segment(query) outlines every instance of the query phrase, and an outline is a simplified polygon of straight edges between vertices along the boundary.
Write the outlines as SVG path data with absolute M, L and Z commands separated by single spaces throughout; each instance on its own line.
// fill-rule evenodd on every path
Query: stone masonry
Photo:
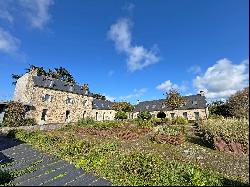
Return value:
M 109 120 L 114 120 L 116 111 L 112 110 L 112 102 L 99 100 L 93 98 L 93 95 L 86 90 L 86 84 L 83 86 L 76 85 L 47 77 L 37 75 L 37 70 L 34 69 L 27 73 L 17 80 L 14 96 L 13 100 L 21 102 L 26 105 L 32 106 L 29 112 L 27 112 L 26 117 L 34 118 L 38 124 L 59 123 L 75 122 L 81 119 L 91 118 L 98 121 Z M 192 120 L 196 119 L 198 113 L 199 118 L 208 118 L 208 111 L 205 102 L 205 97 L 201 96 L 186 97 L 188 102 L 187 106 L 191 106 L 191 107 L 187 107 L 177 110 L 170 110 L 162 108 L 159 104 L 159 100 L 142 102 L 135 106 L 135 111 L 129 114 L 129 119 L 135 119 L 140 111 L 145 110 L 149 107 L 154 107 L 149 110 L 149 112 L 156 117 L 158 112 L 163 111 L 165 112 L 168 118 L 174 117 L 179 116 L 183 116 L 185 112 L 185 117 Z M 191 100 L 197 100 L 198 104 L 192 106 L 190 105 Z M 154 102 L 156 102 L 156 108 Z

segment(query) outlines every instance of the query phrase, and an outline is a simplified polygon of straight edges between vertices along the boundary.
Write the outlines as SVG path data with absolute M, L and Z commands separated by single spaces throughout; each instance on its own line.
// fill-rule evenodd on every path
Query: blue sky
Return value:
M 137 1 L 108 0 L 104 1 L 86 0 L 39 0 L 0 0 L 0 100 L 12 99 L 14 89 L 11 78 L 12 73 L 18 74 L 23 73 L 29 64 L 51 68 L 62 66 L 68 69 L 79 84 L 88 83 L 92 92 L 101 93 L 116 101 L 126 100 L 132 102 L 162 98 L 164 93 L 172 87 L 178 89 L 183 95 L 196 94 L 200 90 L 205 90 L 208 100 L 225 98 L 249 84 L 249 52 L 249 0 L 161 0 L 155 1 L 151 0 Z

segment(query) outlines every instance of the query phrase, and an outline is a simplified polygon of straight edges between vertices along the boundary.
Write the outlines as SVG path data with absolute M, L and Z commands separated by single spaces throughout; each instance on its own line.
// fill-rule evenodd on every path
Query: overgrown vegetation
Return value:
M 151 113 L 148 111 L 140 111 L 137 116 L 137 118 L 144 120 L 150 120 L 152 117 Z
M 218 116 L 229 117 L 235 117 L 239 119 L 240 118 L 245 118 L 249 119 L 249 87 L 247 87 L 242 90 L 238 91 L 234 94 L 229 97 L 225 102 L 221 101 L 215 101 L 211 103 L 208 105 L 210 116 L 210 117 L 214 117 L 214 115 Z
M 25 113 L 27 109 L 23 104 L 18 102 L 13 102 L 13 101 L 9 103 L 7 107 L 5 116 L 3 122 L 3 126 L 12 127 L 24 126 L 37 125 L 35 120 L 32 118 L 25 118 Z
M 121 111 L 117 111 L 115 115 L 115 119 L 119 119 L 122 120 L 129 118 L 128 117 L 126 113 L 127 112 Z
M 210 149 L 204 149 L 185 140 L 189 130 L 187 125 L 169 125 L 146 128 L 139 125 L 135 126 L 123 121 L 103 122 L 97 122 L 90 119 L 85 120 L 80 120 L 77 125 L 69 125 L 63 129 L 46 132 L 37 131 L 33 132 L 28 132 L 21 130 L 13 130 L 7 135 L 25 141 L 42 150 L 56 155 L 71 162 L 89 172 L 93 172 L 99 176 L 107 178 L 115 185 L 212 185 L 225 185 L 231 183 L 234 185 L 243 183 L 231 181 L 244 181 L 243 184 L 248 183 L 248 174 L 241 174 L 246 170 L 239 166 L 232 167 L 232 171 L 228 170 L 228 163 L 235 163 L 238 157 L 227 156 Z M 204 157 L 204 160 L 196 160 L 198 153 Z M 245 163 L 246 158 L 241 158 L 236 162 Z M 190 154 L 195 151 L 194 159 Z M 219 159 L 222 164 L 214 162 Z M 140 121 L 149 122 L 154 119 Z M 234 175 L 240 175 L 241 179 L 238 176 L 234 177 Z
M 238 143 L 239 143 L 245 148 L 243 148 L 246 153 L 248 148 L 249 150 L 249 121 L 246 119 L 239 119 L 225 118 L 221 117 L 219 118 L 213 119 L 209 119 L 200 123 L 200 126 L 201 130 L 204 134 L 204 138 L 212 145 L 214 145 L 215 141 L 215 140 L 220 139 L 224 140 L 228 144 L 233 142 Z

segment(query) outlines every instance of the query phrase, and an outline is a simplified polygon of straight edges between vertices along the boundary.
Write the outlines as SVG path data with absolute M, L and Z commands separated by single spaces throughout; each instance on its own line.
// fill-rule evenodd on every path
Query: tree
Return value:
M 138 115 L 137 114 L 137 118 L 144 120 L 148 120 L 152 118 L 152 116 L 150 112 L 148 111 L 140 111 Z
M 228 101 L 227 102 L 228 108 L 229 106 L 229 111 L 231 115 L 237 118 L 245 118 L 249 119 L 249 87 L 245 87 L 244 89 L 236 92 L 236 93 L 229 97 Z
M 93 93 L 93 98 L 99 99 L 102 100 L 106 100 L 106 97 L 102 95 L 99 93 L 95 93 L 94 95 Z
M 37 75 L 40 76 L 46 76 L 57 79 L 63 81 L 71 83 L 76 84 L 76 82 L 73 77 L 70 73 L 69 71 L 62 67 L 51 69 L 50 68 L 47 72 L 43 67 L 33 66 L 35 65 L 29 65 L 29 67 L 25 69 L 27 74 L 29 72 L 33 69 L 36 69 L 37 71 Z M 19 74 L 12 74 L 12 79 L 15 80 L 11 83 L 14 85 L 15 85 L 17 81 L 23 74 L 17 75 Z
M 134 108 L 134 106 L 127 102 L 114 102 L 112 106 L 113 109 L 117 111 L 132 112 Z
M 171 107 L 172 109 L 176 109 L 180 107 L 182 105 L 183 105 L 185 100 L 184 99 L 177 90 L 173 89 L 170 89 L 169 92 L 166 92 L 166 98 L 165 102 L 167 106 Z
M 127 112 L 122 111 L 118 111 L 117 113 L 116 111 L 115 118 L 115 119 L 119 119 L 124 120 L 122 119 L 127 119 L 128 117 L 126 113 Z
M 225 117 L 232 117 L 232 115 L 230 113 L 228 104 L 222 101 L 215 101 L 211 103 L 208 106 L 208 108 L 210 115 L 217 115 Z

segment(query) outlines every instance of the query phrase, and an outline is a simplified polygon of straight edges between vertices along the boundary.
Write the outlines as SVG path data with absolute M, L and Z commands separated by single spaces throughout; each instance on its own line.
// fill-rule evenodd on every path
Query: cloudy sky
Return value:
M 148 100 L 164 98 L 163 94 L 171 88 L 178 89 L 182 95 L 198 94 L 199 90 L 204 90 L 209 101 L 227 97 L 249 84 L 249 24 L 249 0 L 160 0 L 156 1 L 150 0 L 145 1 L 113 0 L 73 0 L 0 0 L 0 100 L 8 100 L 12 99 L 14 89 L 11 78 L 12 73 L 21 74 L 29 64 L 51 68 L 62 66 L 68 69 L 79 84 L 88 83 L 91 91 L 104 94 L 108 99 L 118 101 L 125 100 L 134 103 L 138 100 Z

